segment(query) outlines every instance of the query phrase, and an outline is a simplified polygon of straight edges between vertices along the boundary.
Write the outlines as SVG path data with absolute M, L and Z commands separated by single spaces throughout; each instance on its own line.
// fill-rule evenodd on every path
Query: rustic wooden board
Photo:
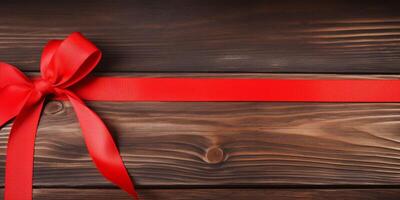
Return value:
M 139 195 L 142 200 L 191 200 L 196 199 L 209 200 L 224 199 L 237 200 L 260 199 L 268 199 L 272 200 L 276 199 L 283 200 L 290 200 L 294 199 L 299 200 L 338 200 L 336 199 L 345 200 L 398 200 L 400 194 L 400 190 L 396 189 L 371 189 L 367 190 L 363 189 L 191 189 L 190 191 L 186 189 L 139 189 Z M 111 199 L 116 200 L 131 200 L 130 197 L 120 190 L 112 189 L 34 189 L 33 200 L 48 200 L 46 199 L 57 200 L 86 199 L 87 200 L 107 200 Z M 3 190 L 0 190 L 0 197 L 2 198 L 3 194 Z
M 329 186 L 333 185 L 350 186 L 358 185 L 369 186 L 398 186 L 400 182 L 399 123 L 399 103 L 298 103 L 208 102 L 196 103 L 138 102 L 122 103 L 92 102 L 88 104 L 100 114 L 113 133 L 129 171 L 139 187 L 188 187 L 275 186 L 283 187 L 301 185 Z M 50 102 L 46 107 L 39 129 L 36 149 L 34 182 L 36 187 L 109 187 L 112 185 L 103 179 L 93 166 L 87 153 L 70 105 L 65 102 Z M 3 169 L 6 140 L 10 127 L 8 126 L 1 130 L 0 145 L 0 165 Z M 322 75 L 326 78 L 381 78 L 390 76 L 348 76 Z M 4 170 L 0 168 L 0 180 L 3 181 Z M 251 77 L 268 77 L 271 75 L 254 75 Z M 283 78 L 285 75 L 272 75 Z M 306 78 L 311 76 L 299 75 Z
M 400 4 L 398 0 L 381 1 L 377 0 L 331 0 L 323 1 L 305 0 L 261 1 L 195 0 L 181 1 L 177 0 L 163 1 L 116 0 L 112 1 L 78 0 L 59 1 L 38 0 L 36 1 L 2 1 L 0 8 L 0 59 L 18 65 L 21 69 L 35 71 L 39 70 L 39 54 L 43 46 L 49 39 L 65 37 L 70 32 L 81 31 L 97 44 L 104 51 L 104 59 L 98 70 L 103 71 L 177 71 L 206 72 L 210 71 L 239 72 L 314 72 L 400 73 Z
M 112 131 L 131 175 L 135 178 L 142 199 L 381 199 L 400 199 L 400 148 L 399 103 L 382 104 L 372 103 L 335 104 L 319 103 L 212 103 L 167 103 L 163 102 L 141 103 L 114 103 L 99 102 L 88 104 L 100 114 Z M 63 38 L 71 31 L 82 31 L 104 51 L 104 59 L 96 71 L 107 72 L 257 72 L 346 73 L 399 73 L 400 53 L 400 1 L 357 0 L 297 1 L 293 0 L 273 1 L 217 1 L 179 0 L 146 2 L 137 0 L 97 1 L 92 0 L 62 1 L 39 0 L 32 2 L 4 1 L 0 7 L 0 59 L 19 66 L 23 71 L 38 71 L 40 51 L 48 39 Z M 130 199 L 127 195 L 104 180 L 93 166 L 87 153 L 69 103 L 52 101 L 47 105 L 39 130 L 35 160 L 34 199 Z M 375 75 L 371 76 L 303 75 L 239 74 L 222 74 L 229 77 L 320 78 L 375 78 L 400 78 L 396 76 Z M 5 149 L 9 126 L 0 131 L 0 186 L 3 188 Z M 212 77 L 221 75 L 204 73 L 200 74 L 178 74 L 182 77 Z M 179 76 L 173 73 L 139 74 L 139 76 Z M 112 74 L 122 76 L 132 74 Z

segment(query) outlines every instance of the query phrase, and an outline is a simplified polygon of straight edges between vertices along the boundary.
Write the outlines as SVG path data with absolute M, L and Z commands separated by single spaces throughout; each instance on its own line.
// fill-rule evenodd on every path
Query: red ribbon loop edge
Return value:
M 51 94 L 58 98 L 66 99 L 70 101 L 74 109 L 81 128 L 88 151 L 96 166 L 103 176 L 138 200 L 138 196 L 133 183 L 124 165 L 117 148 L 109 131 L 98 115 L 85 105 L 83 101 L 72 91 L 66 89 L 82 79 L 95 68 L 101 57 L 101 53 L 98 48 L 79 33 L 73 33 L 64 40 L 54 40 L 49 42 L 44 49 L 41 59 L 41 78 L 32 80 L 28 79 L 25 75 L 16 68 L 8 64 L 0 62 L 0 127 L 15 117 L 8 140 L 7 150 L 4 200 L 32 200 L 32 192 L 33 162 L 35 139 L 40 116 L 46 96 Z

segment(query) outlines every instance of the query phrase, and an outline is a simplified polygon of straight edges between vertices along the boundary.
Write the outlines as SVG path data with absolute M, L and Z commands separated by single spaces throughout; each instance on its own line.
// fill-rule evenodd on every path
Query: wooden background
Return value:
M 41 48 L 49 39 L 60 39 L 74 31 L 80 31 L 100 47 L 105 56 L 95 72 L 121 76 L 196 77 L 317 78 L 398 79 L 400 70 L 400 1 L 335 0 L 305 1 L 285 0 L 264 1 L 234 0 L 137 1 L 133 0 L 61 1 L 38 0 L 34 1 L 2 1 L 0 5 L 0 60 L 16 65 L 25 72 L 38 72 Z M 90 102 L 89 106 L 99 113 L 113 133 L 128 169 L 137 184 L 142 199 L 149 200 L 230 199 L 234 200 L 257 199 L 394 199 L 400 199 L 400 103 L 306 103 L 204 102 L 198 103 L 138 102 L 134 103 Z M 51 101 L 47 104 L 40 124 L 36 146 L 34 180 L 34 199 L 130 199 L 127 195 L 103 179 L 94 167 L 85 148 L 74 114 L 68 102 Z M 0 130 L 0 186 L 3 187 L 5 151 L 9 125 Z

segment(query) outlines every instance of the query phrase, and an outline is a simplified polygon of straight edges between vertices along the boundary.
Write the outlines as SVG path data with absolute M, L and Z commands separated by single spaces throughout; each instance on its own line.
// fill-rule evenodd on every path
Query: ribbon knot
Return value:
M 33 82 L 33 86 L 34 85 L 36 90 L 40 92 L 43 96 L 45 96 L 49 94 L 54 94 L 55 92 L 55 88 L 49 81 L 42 79 L 38 79 Z
M 15 117 L 9 136 L 7 149 L 4 199 L 9 200 L 32 200 L 32 187 L 34 144 L 40 116 L 46 97 L 50 94 L 54 94 L 59 97 L 70 101 L 80 125 L 88 151 L 94 163 L 103 176 L 130 194 L 134 198 L 138 199 L 134 186 L 120 156 L 117 148 L 109 131 L 97 114 L 87 107 L 81 99 L 68 88 L 81 80 L 94 69 L 101 57 L 101 53 L 98 48 L 79 33 L 73 33 L 64 40 L 52 40 L 44 48 L 41 59 L 41 78 L 31 80 L 15 67 L 5 63 L 0 63 L 0 127 Z

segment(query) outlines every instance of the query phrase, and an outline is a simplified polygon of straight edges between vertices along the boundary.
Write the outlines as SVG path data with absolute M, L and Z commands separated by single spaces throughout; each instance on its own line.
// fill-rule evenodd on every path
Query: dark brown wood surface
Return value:
M 311 200 L 369 200 L 398 200 L 398 196 L 400 196 L 400 189 L 335 189 L 191 189 L 190 191 L 186 189 L 140 189 L 139 191 L 141 200 L 153 200 L 157 199 L 164 200 L 192 200 L 196 199 L 207 200 L 218 200 L 222 199 L 239 200 L 259 199 L 278 200 Z M 120 190 L 112 189 L 34 189 L 33 200 L 69 200 L 74 199 L 97 200 L 131 200 L 130 197 Z M 0 197 L 2 197 L 4 191 L 0 191 Z
M 0 3 L 0 60 L 16 65 L 25 72 L 38 72 L 40 53 L 45 43 L 51 39 L 61 39 L 73 31 L 81 31 L 101 49 L 104 56 L 95 73 L 116 76 L 191 77 L 213 77 L 305 79 L 327 78 L 332 79 L 399 79 L 400 65 L 400 0 L 358 0 L 263 0 L 230 0 L 163 0 L 148 1 L 132 0 L 62 0 L 58 1 L 42 0 L 31 1 L 5 0 Z M 185 200 L 198 199 L 229 199 L 236 200 L 259 199 L 286 200 L 293 199 L 394 200 L 400 199 L 400 103 L 309 103 L 203 102 L 199 103 L 177 102 L 133 102 L 127 103 L 91 102 L 87 104 L 102 117 L 112 132 L 128 170 L 138 186 L 140 195 L 144 200 L 169 199 Z M 68 102 L 52 101 L 47 104 L 39 127 L 35 156 L 34 185 L 34 199 L 130 199 L 127 195 L 105 180 L 94 167 L 88 154 L 72 109 Z M 0 130 L 0 199 L 4 185 L 5 151 L 10 124 Z M 357 74 L 370 73 L 367 77 Z
M 219 71 L 228 72 L 291 72 L 399 73 L 400 56 L 400 4 L 398 0 L 317 0 L 270 0 L 260 1 L 236 0 L 188 0 L 184 1 L 174 0 L 153 1 L 123 0 L 104 1 L 94 0 L 61 0 L 11 1 L 5 0 L 0 5 L 0 60 L 10 62 L 25 70 L 35 71 L 39 69 L 39 55 L 44 44 L 50 39 L 59 39 L 74 31 L 82 32 L 97 44 L 104 53 L 103 61 L 97 71 L 169 71 L 180 72 L 184 71 L 197 72 Z
M 102 117 L 114 133 L 127 167 L 138 185 L 148 186 L 227 185 L 368 185 L 398 185 L 400 179 L 398 143 L 399 137 L 398 113 L 400 104 L 372 104 L 264 103 L 249 103 L 94 103 L 90 104 Z M 44 116 L 39 132 L 36 154 L 35 184 L 56 186 L 91 185 L 108 185 L 94 168 L 88 156 L 72 111 L 68 104 L 64 103 L 64 110 L 51 109 L 53 114 Z

